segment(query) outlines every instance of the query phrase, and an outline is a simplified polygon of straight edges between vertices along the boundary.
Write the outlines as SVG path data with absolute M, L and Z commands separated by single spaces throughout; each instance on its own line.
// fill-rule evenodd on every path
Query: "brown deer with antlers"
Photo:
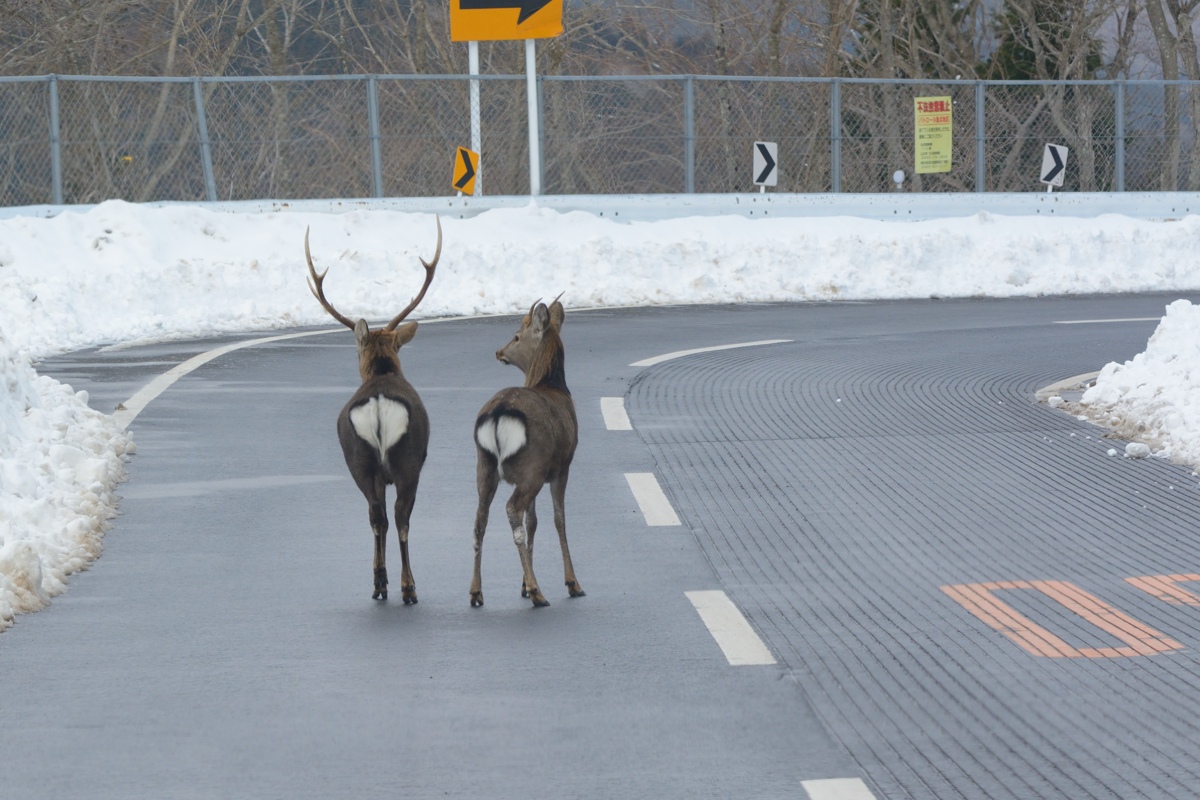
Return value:
M 532 306 L 513 339 L 495 354 L 499 361 L 519 367 L 525 374 L 525 386 L 503 389 L 482 407 L 476 422 L 478 508 L 474 528 L 475 563 L 469 599 L 473 608 L 484 605 L 480 575 L 482 546 L 492 500 L 501 478 L 516 487 L 505 508 L 523 569 L 522 596 L 530 598 L 535 607 L 550 605 L 538 587 L 532 564 L 532 552 L 537 523 L 535 500 L 543 485 L 549 482 L 554 514 L 564 565 L 565 582 L 571 598 L 585 595 L 574 574 L 566 536 L 564 498 L 570 467 L 577 444 L 577 421 L 573 401 L 565 379 L 564 347 L 559 333 L 566 313 L 557 298 L 549 307 L 539 301 Z
M 328 270 L 318 274 L 313 266 L 306 229 L 305 252 L 310 278 L 309 288 L 326 311 L 335 319 L 355 332 L 362 385 L 341 411 L 337 420 L 338 436 L 348 469 L 369 505 L 369 518 L 374 537 L 374 599 L 387 600 L 388 584 L 385 555 L 388 520 L 385 504 L 387 484 L 396 486 L 395 517 L 402 563 L 401 590 L 405 605 L 418 603 L 414 580 L 410 569 L 408 545 L 409 522 L 427 449 L 429 434 L 428 416 L 419 395 L 400 370 L 399 349 L 414 338 L 417 322 L 400 323 L 420 304 L 434 276 L 442 245 L 441 219 L 437 219 L 437 246 L 431 263 L 420 259 L 426 271 L 423 286 L 409 305 L 380 330 L 371 331 L 363 318 L 354 322 L 336 310 L 325 297 L 322 284 Z

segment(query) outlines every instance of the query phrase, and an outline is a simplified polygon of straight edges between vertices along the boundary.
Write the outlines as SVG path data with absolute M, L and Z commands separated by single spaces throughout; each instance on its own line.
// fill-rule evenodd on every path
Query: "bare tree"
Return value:
M 1198 59 L 1194 28 L 1200 0 L 1145 0 L 1145 8 L 1150 27 L 1158 47 L 1163 76 L 1166 81 L 1189 80 L 1200 80 L 1200 63 Z M 1181 121 L 1184 104 L 1179 86 L 1168 84 L 1164 89 L 1163 126 L 1167 152 L 1160 185 L 1165 190 L 1179 190 L 1182 155 L 1182 138 Z M 1186 189 L 1193 191 L 1200 187 L 1200 159 L 1192 158 L 1187 171 Z M 1195 120 L 1200 112 L 1200 94 L 1190 89 L 1186 95 L 1190 119 Z M 1192 137 L 1197 136 L 1193 128 Z

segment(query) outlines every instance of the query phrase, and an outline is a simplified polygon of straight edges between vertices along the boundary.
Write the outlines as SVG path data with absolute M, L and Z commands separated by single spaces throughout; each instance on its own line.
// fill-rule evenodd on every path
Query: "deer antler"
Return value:
M 383 331 L 392 331 L 416 308 L 423 298 L 434 277 L 434 272 L 439 259 L 442 245 L 442 230 L 440 224 L 440 216 L 436 216 L 438 238 L 435 252 L 432 262 L 426 262 L 422 257 L 421 262 L 426 271 L 426 276 L 421 290 L 412 300 L 408 306 L 389 322 Z
M 336 320 L 353 330 L 355 327 L 355 323 L 336 310 L 325 297 L 323 290 L 323 281 L 328 272 L 328 268 L 318 275 L 314 267 L 309 246 L 309 229 L 306 227 L 305 242 L 305 254 L 309 271 L 311 278 L 308 282 L 310 290 L 329 314 Z

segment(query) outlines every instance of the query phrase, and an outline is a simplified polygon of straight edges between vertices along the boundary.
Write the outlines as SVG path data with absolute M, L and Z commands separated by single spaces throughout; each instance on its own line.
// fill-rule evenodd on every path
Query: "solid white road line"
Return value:
M 1055 324 L 1090 324 L 1113 323 L 1143 322 L 1156 321 L 1160 321 L 1162 317 L 1153 317 L 1149 318 L 1129 318 L 1097 319 L 1073 320 L 1055 321 Z
M 810 800 L 875 800 L 875 796 L 862 780 L 857 778 L 842 778 L 838 779 L 829 779 L 802 781 L 801 785 L 807 793 Z
M 623 397 L 601 397 L 601 410 L 607 429 L 625 431 L 632 430 L 631 422 L 625 409 Z
M 112 416 L 120 425 L 122 430 L 126 429 L 145 407 L 180 378 L 209 362 L 221 356 L 240 349 L 272 342 L 304 337 L 327 334 L 342 329 L 323 329 L 240 341 L 202 353 L 183 362 L 155 378 L 118 407 Z
M 629 365 L 635 367 L 647 367 L 670 360 L 694 354 L 740 348 L 792 342 L 794 340 L 780 339 L 774 339 L 714 346 L 672 352 L 635 362 Z
M 636 500 L 646 520 L 647 526 L 680 526 L 681 522 L 653 473 L 626 473 L 625 477 Z
M 283 340 L 340 332 L 343 328 L 328 328 L 324 329 L 250 339 L 217 348 L 193 357 L 158 376 L 122 404 L 113 415 L 124 431 L 144 408 L 178 380 L 203 365 L 219 357 L 240 349 Z M 490 318 L 496 315 L 477 315 L 457 317 L 443 317 L 420 320 L 421 324 Z M 102 352 L 114 351 L 139 346 L 150 342 L 132 342 L 100 348 Z
M 686 591 L 685 596 L 690 600 L 731 665 L 768 665 L 777 663 L 772 654 L 727 595 L 722 590 Z

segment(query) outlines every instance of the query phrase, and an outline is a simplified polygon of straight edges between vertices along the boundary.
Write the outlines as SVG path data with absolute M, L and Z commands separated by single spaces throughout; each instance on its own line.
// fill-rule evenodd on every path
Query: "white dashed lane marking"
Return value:
M 632 426 L 624 405 L 623 397 L 601 397 L 601 411 L 608 430 L 625 431 L 632 430 Z
M 681 522 L 653 473 L 626 473 L 625 477 L 636 500 L 646 520 L 647 526 L 680 526 Z
M 723 591 L 717 590 L 685 592 L 687 596 L 731 665 L 737 666 L 750 665 L 768 665 L 777 663 L 775 658 L 738 609 Z
M 840 778 L 803 781 L 801 785 L 805 790 L 810 800 L 876 800 L 875 796 L 862 780 L 857 778 Z

